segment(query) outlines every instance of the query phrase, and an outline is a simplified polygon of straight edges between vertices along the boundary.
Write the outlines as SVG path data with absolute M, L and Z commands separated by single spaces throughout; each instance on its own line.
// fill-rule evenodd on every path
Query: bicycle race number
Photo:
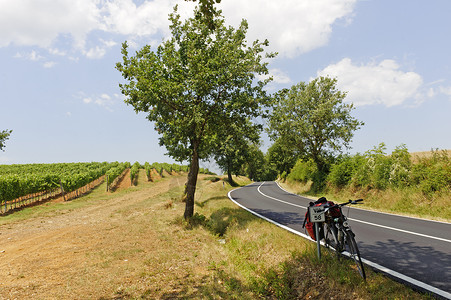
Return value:
M 310 221 L 314 223 L 317 222 L 324 222 L 325 220 L 324 207 L 320 206 L 314 207 L 316 206 L 310 206 L 309 208 L 308 206 L 309 212 L 309 217 Z

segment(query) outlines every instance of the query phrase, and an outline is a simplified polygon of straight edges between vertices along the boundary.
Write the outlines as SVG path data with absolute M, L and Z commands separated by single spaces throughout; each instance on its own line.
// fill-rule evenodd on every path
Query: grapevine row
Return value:
M 61 189 L 65 192 L 72 192 L 99 178 L 118 163 L 71 163 L 49 164 L 4 165 L 0 165 L 0 205 L 21 197 L 32 194 L 44 194 L 56 190 Z
M 59 194 L 70 193 L 79 189 L 96 180 L 102 179 L 101 176 L 106 175 L 107 181 L 107 188 L 111 189 L 120 180 L 127 169 L 130 168 L 130 176 L 131 182 L 136 184 L 138 174 L 138 170 L 144 168 L 148 179 L 151 180 L 151 170 L 154 169 L 163 177 L 163 169 L 171 174 L 173 172 L 187 172 L 189 167 L 176 164 L 160 163 L 153 163 L 152 165 L 147 162 L 142 167 L 137 161 L 132 165 L 128 162 L 121 163 L 117 162 L 110 163 L 106 162 L 93 162 L 89 163 L 67 163 L 45 164 L 5 165 L 0 165 L 0 207 L 4 204 L 6 212 L 6 203 L 16 203 L 17 199 L 21 201 L 39 201 L 47 197 L 52 197 Z M 210 171 L 201 169 L 201 173 L 207 173 Z

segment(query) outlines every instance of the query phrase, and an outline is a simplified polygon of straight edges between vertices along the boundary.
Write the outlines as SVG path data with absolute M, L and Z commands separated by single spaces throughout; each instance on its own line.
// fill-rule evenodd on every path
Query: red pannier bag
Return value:
M 309 218 L 308 209 L 305 215 L 303 227 L 305 227 L 309 235 L 312 239 L 316 241 L 316 237 L 314 223 L 310 222 Z M 333 206 L 335 202 L 329 201 L 324 197 L 320 198 L 314 202 L 310 202 L 309 206 Z M 340 215 L 340 211 L 338 208 L 334 208 L 330 211 L 333 217 L 339 217 Z M 320 238 L 321 239 L 323 235 L 323 230 L 321 227 L 319 232 Z

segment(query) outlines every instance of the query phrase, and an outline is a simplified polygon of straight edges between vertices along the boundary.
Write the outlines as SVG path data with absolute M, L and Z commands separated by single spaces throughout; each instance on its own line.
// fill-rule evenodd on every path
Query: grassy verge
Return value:
M 363 282 L 351 263 L 346 260 L 338 260 L 335 254 L 326 252 L 321 261 L 317 261 L 315 244 L 314 244 L 260 219 L 238 208 L 225 197 L 225 193 L 218 189 L 212 189 L 209 193 L 204 194 L 196 207 L 198 223 L 195 228 L 205 234 L 204 229 L 217 238 L 215 248 L 219 246 L 221 257 L 213 257 L 209 263 L 211 275 L 213 279 L 210 287 L 194 296 L 217 298 L 215 296 L 227 296 L 224 298 L 251 299 L 258 298 L 281 299 L 387 299 L 418 299 L 429 298 L 425 295 L 419 294 L 406 287 L 368 269 L 368 282 Z
M 68 203 L 54 204 L 50 203 L 31 213 L 25 210 L 2 221 L 6 225 L 13 225 L 27 219 L 44 218 L 81 211 L 83 216 L 103 208 L 95 209 L 98 203 L 115 205 L 108 213 L 85 225 L 77 226 L 74 235 L 67 229 L 61 237 L 67 237 L 66 247 L 73 250 L 68 259 L 80 262 L 71 264 L 65 260 L 65 264 L 48 272 L 54 277 L 47 277 L 44 285 L 41 280 L 43 276 L 33 280 L 34 274 L 24 272 L 14 280 L 15 297 L 37 295 L 43 298 L 78 299 L 171 299 L 175 298 L 198 299 L 391 299 L 426 299 L 429 298 L 368 269 L 368 279 L 364 283 L 347 260 L 338 261 L 335 255 L 326 252 L 321 261 L 317 260 L 314 244 L 258 218 L 236 206 L 227 197 L 227 192 L 232 189 L 223 179 L 200 177 L 196 194 L 195 218 L 188 224 L 183 218 L 184 204 L 179 200 L 184 188 L 184 177 L 169 176 L 156 183 L 147 183 L 111 194 L 102 191 L 102 187 L 87 196 Z M 55 257 L 46 264 L 55 267 L 59 255 L 58 248 L 44 244 L 40 248 L 41 260 L 46 254 L 46 248 L 50 248 Z M 236 182 L 241 185 L 249 183 L 245 178 L 235 178 Z M 47 265 L 39 264 L 41 272 Z M 62 224 L 68 220 L 58 219 Z M 32 285 L 34 290 L 26 291 Z M 159 186 L 160 192 L 154 191 Z
M 310 197 L 314 199 L 324 196 L 330 200 L 338 203 L 347 201 L 349 199 L 354 199 L 363 198 L 365 201 L 359 207 L 385 212 L 398 214 L 446 222 L 451 222 L 451 208 L 448 203 L 451 196 L 450 191 L 436 192 L 433 197 L 427 197 L 422 193 L 417 188 L 413 187 L 396 190 L 390 189 L 385 190 L 349 188 L 338 189 L 328 188 L 318 194 L 310 190 L 311 182 L 305 184 L 298 182 L 288 182 L 280 183 L 282 187 L 294 193 Z

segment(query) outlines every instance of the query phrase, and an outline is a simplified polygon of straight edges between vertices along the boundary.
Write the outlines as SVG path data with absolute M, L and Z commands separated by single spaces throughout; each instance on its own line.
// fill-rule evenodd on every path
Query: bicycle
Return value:
M 310 207 L 319 208 L 315 221 L 313 218 L 311 222 L 316 222 L 318 225 L 318 239 L 316 239 L 318 243 L 318 255 L 320 258 L 320 248 L 319 241 L 324 240 L 325 247 L 334 249 L 338 255 L 344 254 L 350 257 L 355 263 L 359 273 L 364 280 L 366 279 L 366 275 L 357 244 L 355 240 L 355 235 L 350 227 L 346 217 L 342 212 L 342 207 L 351 204 L 357 204 L 363 201 L 363 199 L 353 200 L 339 204 L 334 204 L 324 198 L 320 198 L 318 201 L 310 203 Z M 319 215 L 323 213 L 323 217 Z

